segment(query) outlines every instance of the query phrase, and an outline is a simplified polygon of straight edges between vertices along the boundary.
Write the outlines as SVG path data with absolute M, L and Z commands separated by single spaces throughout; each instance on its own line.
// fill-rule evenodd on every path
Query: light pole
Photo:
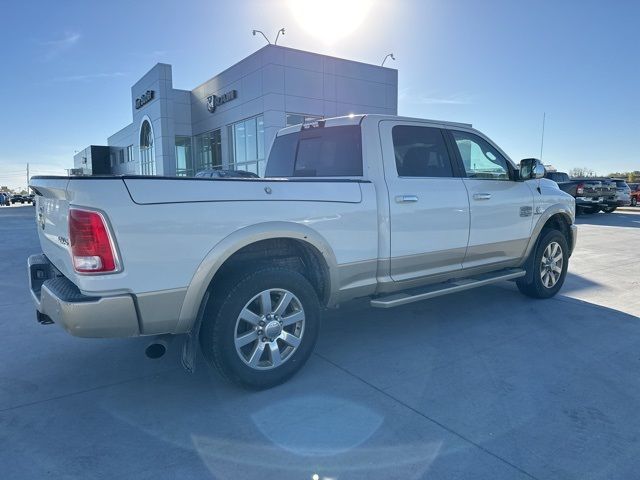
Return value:
M 381 64 L 381 66 L 384 66 L 385 63 L 388 58 L 390 58 L 394 61 L 396 60 L 393 53 L 388 53 L 384 58 Z
M 261 34 L 265 39 L 270 46 L 271 43 L 264 33 L 265 32 L 263 32 L 259 30 L 255 30 L 255 28 L 252 32 L 253 36 L 256 36 L 257 33 Z
M 272 44 L 269 39 L 265 34 L 263 31 L 254 29 L 253 31 L 252 29 L 252 35 L 255 36 L 258 34 L 262 35 L 263 37 L 267 42 L 267 44 L 271 45 Z M 286 29 L 282 28 L 278 30 L 275 40 L 274 44 L 277 45 L 277 42 L 279 38 L 280 34 L 285 35 L 285 30 Z

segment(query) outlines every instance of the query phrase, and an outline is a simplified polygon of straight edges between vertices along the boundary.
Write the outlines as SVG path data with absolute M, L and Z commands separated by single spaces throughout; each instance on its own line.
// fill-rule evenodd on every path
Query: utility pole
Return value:
M 30 179 L 29 170 L 29 163 L 27 163 L 26 169 L 27 181 L 27 185 L 26 189 L 27 191 L 27 195 L 29 192 L 29 183 Z
M 543 113 L 542 132 L 541 141 L 540 156 L 540 160 L 542 163 L 543 150 L 544 140 L 545 124 L 546 116 L 546 112 Z

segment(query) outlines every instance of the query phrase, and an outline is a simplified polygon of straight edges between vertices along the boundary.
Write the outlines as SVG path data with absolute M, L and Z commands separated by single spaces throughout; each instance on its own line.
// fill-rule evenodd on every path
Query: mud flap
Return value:
M 196 368 L 196 364 L 199 341 L 199 333 L 203 318 L 205 308 L 208 302 L 209 296 L 209 291 L 207 291 L 200 306 L 197 317 L 192 329 L 186 335 L 182 350 L 181 361 L 182 367 L 189 373 L 194 373 Z
M 521 279 L 528 283 L 532 283 L 534 280 L 534 274 L 535 268 L 534 264 L 535 256 L 537 251 L 538 245 L 540 239 L 543 234 L 544 230 L 540 232 L 540 233 L 529 255 L 526 260 L 521 267 L 526 271 L 526 275 Z

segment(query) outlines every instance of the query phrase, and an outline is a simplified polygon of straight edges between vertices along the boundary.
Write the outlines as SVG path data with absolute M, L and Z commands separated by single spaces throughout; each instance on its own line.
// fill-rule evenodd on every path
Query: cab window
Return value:
M 399 177 L 452 177 L 454 173 L 443 135 L 440 129 L 429 127 L 398 125 L 392 128 L 392 135 L 397 172 Z
M 463 163 L 467 177 L 477 179 L 500 180 L 510 180 L 510 171 L 508 161 L 493 147 L 485 140 L 478 136 L 467 132 L 451 130 L 451 132 Z

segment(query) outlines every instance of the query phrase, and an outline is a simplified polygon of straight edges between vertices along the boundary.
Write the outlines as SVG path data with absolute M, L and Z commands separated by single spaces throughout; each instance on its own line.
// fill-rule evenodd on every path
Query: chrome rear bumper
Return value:
M 81 293 L 77 286 L 57 271 L 44 254 L 30 256 L 28 260 L 28 268 L 31 294 L 41 323 L 49 323 L 48 319 L 62 326 L 66 331 L 75 336 L 103 338 L 136 336 L 140 334 L 138 316 L 133 297 L 129 295 L 121 295 L 102 297 L 87 296 Z

